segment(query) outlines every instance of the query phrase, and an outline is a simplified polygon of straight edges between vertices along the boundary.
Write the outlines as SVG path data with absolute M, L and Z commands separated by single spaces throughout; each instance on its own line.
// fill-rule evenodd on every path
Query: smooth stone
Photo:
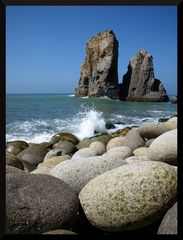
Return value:
M 6 234 L 37 234 L 45 232 L 50 230 L 67 227 L 71 227 L 75 223 L 75 219 L 77 215 L 79 204 L 78 198 L 68 185 L 62 181 L 52 176 L 40 174 L 33 174 L 35 175 L 19 172 L 7 171 L 6 176 Z
M 11 153 L 8 153 L 7 151 L 6 156 L 6 165 L 8 165 L 18 168 L 22 170 L 24 170 L 24 169 L 23 165 L 17 157 L 17 156 Z
M 17 155 L 17 156 L 20 160 L 22 163 L 26 163 L 32 165 L 36 167 L 39 163 L 43 162 L 45 156 L 48 151 L 46 147 L 42 144 L 35 144 L 28 147 Z
M 133 152 L 134 156 L 140 156 L 147 155 L 148 149 L 148 147 L 142 147 L 135 149 Z
M 76 147 L 74 143 L 73 145 L 73 143 L 66 140 L 62 141 L 60 141 L 56 143 L 53 145 L 53 149 L 58 149 L 62 151 L 62 154 L 61 155 L 71 154 L 75 152 L 76 151 Z
M 106 149 L 106 145 L 105 147 L 104 143 L 97 141 L 93 142 L 92 142 L 89 147 L 91 149 L 93 150 L 91 151 L 94 151 L 96 155 L 103 155 L 101 154 L 105 153 Z
M 79 195 L 80 202 L 86 216 L 92 225 L 104 231 L 120 231 L 138 229 L 149 225 L 160 219 L 174 202 L 176 202 L 177 186 L 177 171 L 170 165 L 162 162 L 146 161 L 141 161 L 125 165 L 104 173 L 93 179 L 87 184 L 84 186 Z
M 166 162 L 173 165 L 177 165 L 177 129 L 174 129 L 163 134 L 156 138 L 149 147 L 147 155 L 151 160 L 156 161 Z
M 145 141 L 144 140 L 140 135 L 136 129 L 131 129 L 127 134 L 124 140 L 124 145 L 130 147 L 132 150 L 133 151 L 138 148 L 141 147 L 143 147 L 145 145 Z
M 56 235 L 54 234 L 59 235 L 77 235 L 77 233 L 64 229 L 55 229 L 57 230 L 53 230 L 48 232 L 42 233 L 45 234 L 53 234 Z
M 128 163 L 134 163 L 132 162 L 138 163 L 140 161 L 150 161 L 152 160 L 148 158 L 148 157 L 144 155 L 142 156 L 132 156 L 125 158 L 125 161 Z
M 15 155 L 16 155 L 28 147 L 30 145 L 26 142 L 24 141 L 20 141 L 18 140 L 16 141 L 8 142 L 7 144 L 6 151 Z
M 48 159 L 42 163 L 39 164 L 35 170 L 30 173 L 34 173 L 47 174 L 49 174 L 49 173 L 51 170 L 53 168 L 58 164 L 63 161 L 68 160 L 69 160 L 72 158 L 68 155 L 64 155 L 66 156 L 61 156 L 55 157 Z
M 63 141 L 66 140 L 71 142 L 76 145 L 77 144 L 79 143 L 79 139 L 74 135 L 70 133 L 66 133 L 60 132 L 62 133 L 58 133 L 54 135 L 51 139 L 50 143 L 54 144 L 53 145 L 57 142 L 59 141 Z
M 156 138 L 152 138 L 152 139 L 147 140 L 145 144 L 145 147 L 149 147 L 151 144 L 155 139 Z
M 77 149 L 80 150 L 80 149 L 89 147 L 92 142 L 99 141 L 101 142 L 106 146 L 108 142 L 112 137 L 110 136 L 106 133 L 107 134 L 103 134 L 87 139 L 85 139 L 79 142 L 80 143 L 76 145 Z
M 112 148 L 115 147 L 124 146 L 124 139 L 126 138 L 119 136 L 121 137 L 115 137 L 110 140 L 109 141 L 106 147 L 107 151 Z
M 168 120 L 164 122 L 154 123 L 145 123 L 141 124 L 139 128 L 138 129 L 140 135 L 144 138 L 150 139 L 159 137 L 162 134 L 166 132 L 177 128 L 177 117 L 173 117 Z
M 177 234 L 177 201 L 167 212 L 164 217 L 160 225 L 158 230 L 158 234 Z
M 112 158 L 113 159 L 117 158 L 124 159 L 130 156 L 131 154 L 132 156 L 132 151 L 129 147 L 125 146 L 122 146 L 118 147 L 114 147 L 110 149 L 104 154 L 101 156 L 108 156 Z
M 92 179 L 101 174 L 112 169 L 120 166 L 126 164 L 124 160 L 122 159 L 114 159 L 110 157 L 106 156 L 94 156 L 96 157 L 80 158 L 76 159 L 78 160 L 73 160 L 62 162 L 54 167 L 50 172 L 49 174 L 58 178 L 62 180 L 66 183 L 73 189 L 76 194 L 80 194 L 79 193 L 84 186 Z
M 96 152 L 90 148 L 83 148 L 79 150 L 72 156 L 71 160 L 72 159 L 73 161 L 73 159 L 77 159 L 82 157 L 85 158 L 93 156 L 96 156 Z

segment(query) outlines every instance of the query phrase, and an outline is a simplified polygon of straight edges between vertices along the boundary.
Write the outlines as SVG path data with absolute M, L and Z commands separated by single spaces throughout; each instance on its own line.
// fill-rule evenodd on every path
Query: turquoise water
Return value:
M 21 139 L 30 142 L 38 142 L 49 141 L 51 137 L 56 133 L 62 131 L 70 132 L 76 135 L 81 139 L 94 135 L 95 131 L 99 132 L 106 131 L 105 124 L 108 120 L 109 121 L 115 124 L 116 129 L 109 131 L 112 131 L 129 126 L 139 125 L 143 122 L 157 122 L 159 118 L 169 117 L 177 113 L 177 105 L 170 102 L 165 103 L 145 102 L 128 102 L 116 101 L 105 98 L 92 99 L 88 98 L 76 98 L 71 94 L 8 94 L 6 97 L 6 140 L 8 141 Z

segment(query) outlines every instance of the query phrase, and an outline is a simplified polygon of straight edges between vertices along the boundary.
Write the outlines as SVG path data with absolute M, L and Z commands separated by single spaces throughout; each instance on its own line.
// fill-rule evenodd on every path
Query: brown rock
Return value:
M 118 64 L 118 42 L 113 31 L 109 30 L 110 31 L 104 31 L 99 33 L 95 36 L 90 39 L 87 43 L 86 52 L 86 56 L 85 61 L 83 65 L 81 65 L 80 78 L 78 86 L 76 89 L 76 97 L 82 97 L 86 96 L 93 97 L 107 96 L 113 99 L 118 99 L 118 70 L 117 72 Z
M 120 95 L 122 100 L 131 101 L 168 101 L 169 99 L 167 93 L 160 80 L 156 79 L 155 80 L 154 73 L 153 60 L 152 55 L 151 55 L 145 50 L 140 50 L 136 55 L 135 57 L 131 59 L 129 64 L 127 73 L 123 76 L 123 82 L 120 88 L 121 88 L 121 93 Z

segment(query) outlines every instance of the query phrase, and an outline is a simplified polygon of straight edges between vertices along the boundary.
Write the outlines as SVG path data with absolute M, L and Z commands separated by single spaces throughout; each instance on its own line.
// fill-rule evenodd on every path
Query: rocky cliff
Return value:
M 121 100 L 132 101 L 168 101 L 169 99 L 167 93 L 160 80 L 156 79 L 155 80 L 154 73 L 153 60 L 152 55 L 151 55 L 145 50 L 140 50 L 136 55 L 134 58 L 132 58 L 128 66 L 128 70 L 126 74 L 123 76 L 123 81 L 121 85 L 120 83 L 120 96 Z
M 113 31 L 104 31 L 99 33 L 95 36 L 90 39 L 87 43 L 86 50 L 86 56 L 85 61 L 83 65 L 81 65 L 80 76 L 78 87 L 76 89 L 76 96 L 79 97 L 89 96 L 90 97 L 96 97 L 107 96 L 113 99 L 118 98 L 118 92 L 119 94 L 118 85 L 118 42 Z

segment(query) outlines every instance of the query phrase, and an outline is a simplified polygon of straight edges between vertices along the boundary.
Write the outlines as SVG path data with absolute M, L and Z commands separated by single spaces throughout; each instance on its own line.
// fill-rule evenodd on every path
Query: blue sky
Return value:
M 6 19 L 6 93 L 74 93 L 74 90 L 78 83 L 80 74 L 80 65 L 84 62 L 86 51 L 86 42 L 93 36 L 99 32 L 110 29 L 113 30 L 119 42 L 119 49 L 118 70 L 119 82 L 122 82 L 122 76 L 126 73 L 129 60 L 141 49 L 145 49 L 153 56 L 154 64 L 155 77 L 161 80 L 169 95 L 170 94 L 176 94 L 177 90 L 177 6 L 171 6 L 91 6 L 88 7 L 84 6 L 7 6 Z

